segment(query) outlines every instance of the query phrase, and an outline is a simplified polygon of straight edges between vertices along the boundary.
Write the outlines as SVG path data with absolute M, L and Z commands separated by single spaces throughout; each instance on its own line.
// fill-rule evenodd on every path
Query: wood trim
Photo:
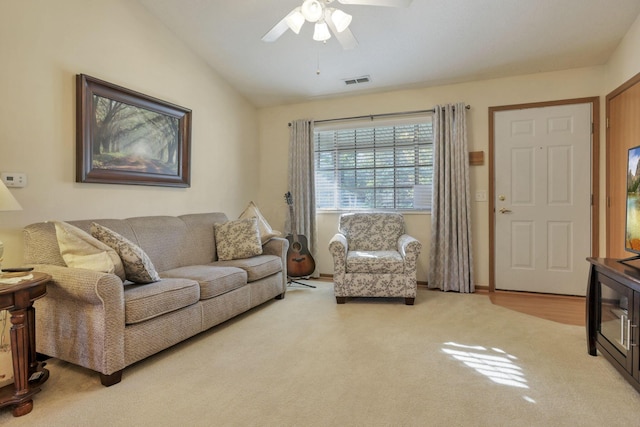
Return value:
M 591 257 L 599 257 L 599 248 L 600 202 L 600 123 L 600 97 L 593 97 L 591 102 L 592 108 L 592 165 L 591 169 L 592 173 L 592 195 L 591 206 L 592 228 L 592 244 Z
M 503 111 L 576 104 L 591 104 L 592 116 L 592 144 L 591 187 L 592 191 L 591 212 L 592 223 L 591 232 L 591 257 L 599 256 L 599 197 L 600 190 L 599 186 L 600 140 L 600 110 L 599 105 L 600 97 L 589 97 L 510 105 L 489 107 L 488 111 L 489 117 L 489 149 L 488 153 L 489 161 L 489 285 L 489 292 L 495 292 L 495 207 L 495 163 L 494 116 L 496 112 Z
M 500 111 L 504 108 L 498 107 L 489 107 L 488 111 L 489 117 L 489 145 L 488 149 L 489 167 L 489 202 L 488 206 L 489 212 L 489 270 L 489 292 L 495 292 L 495 204 L 495 159 L 494 136 L 494 126 L 495 128 L 494 116 L 497 111 Z
M 638 73 L 622 84 L 607 95 L 606 96 L 607 103 L 610 99 L 615 97 L 626 91 L 628 89 L 632 87 L 640 81 L 640 73 Z

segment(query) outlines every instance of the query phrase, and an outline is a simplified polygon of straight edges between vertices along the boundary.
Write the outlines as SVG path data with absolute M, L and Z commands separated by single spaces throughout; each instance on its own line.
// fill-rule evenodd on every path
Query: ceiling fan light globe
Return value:
M 342 32 L 347 29 L 350 24 L 352 20 L 352 16 L 340 10 L 335 9 L 331 15 L 331 19 L 333 22 L 337 31 Z
M 296 8 L 292 13 L 287 16 L 286 21 L 288 26 L 294 33 L 299 34 L 300 31 L 305 21 L 305 18 L 301 12 L 300 8 Z
M 317 0 L 305 0 L 302 5 L 300 9 L 301 9 L 301 13 L 307 21 L 312 22 L 316 22 L 322 17 L 323 13 L 323 5 Z
M 313 39 L 317 41 L 325 41 L 331 38 L 331 35 L 328 26 L 325 22 L 319 22 L 315 24 L 315 28 L 314 32 Z

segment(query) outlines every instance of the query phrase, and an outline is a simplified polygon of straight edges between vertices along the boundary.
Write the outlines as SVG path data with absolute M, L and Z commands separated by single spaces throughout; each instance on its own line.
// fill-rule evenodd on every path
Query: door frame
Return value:
M 576 104 L 591 104 L 592 125 L 591 160 L 591 256 L 597 257 L 599 250 L 599 188 L 600 128 L 599 97 L 579 98 L 541 102 L 489 107 L 488 111 L 489 119 L 489 209 L 489 292 L 495 292 L 495 261 L 496 257 L 495 248 L 495 146 L 494 136 L 495 130 L 494 116 L 496 112 Z

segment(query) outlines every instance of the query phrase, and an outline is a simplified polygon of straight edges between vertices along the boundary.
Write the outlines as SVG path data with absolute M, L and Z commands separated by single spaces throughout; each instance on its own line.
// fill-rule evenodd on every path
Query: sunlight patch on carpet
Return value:
M 496 348 L 488 349 L 482 346 L 471 346 L 451 342 L 443 343 L 442 351 L 488 378 L 492 381 L 499 384 L 528 389 L 527 381 L 521 367 L 516 364 L 517 357 L 511 355 L 500 349 Z

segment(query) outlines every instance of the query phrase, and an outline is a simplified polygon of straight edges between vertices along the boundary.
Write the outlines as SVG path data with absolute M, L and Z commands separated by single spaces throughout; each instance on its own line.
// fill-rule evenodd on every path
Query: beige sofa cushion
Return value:
M 243 269 L 232 267 L 213 267 L 209 265 L 196 265 L 177 268 L 160 273 L 162 278 L 186 278 L 197 281 L 200 286 L 200 299 L 204 300 L 218 296 L 246 285 L 247 281 L 247 273 Z
M 148 285 L 141 285 L 133 284 L 125 286 L 124 296 L 125 310 L 125 324 L 131 324 L 139 323 L 188 306 L 197 303 L 200 295 L 198 282 L 187 279 L 162 279 L 164 280 Z
M 261 255 L 250 258 L 228 261 L 218 261 L 212 264 L 218 266 L 236 267 L 245 270 L 247 274 L 247 281 L 252 282 L 282 271 L 283 267 L 281 258 L 273 255 Z

